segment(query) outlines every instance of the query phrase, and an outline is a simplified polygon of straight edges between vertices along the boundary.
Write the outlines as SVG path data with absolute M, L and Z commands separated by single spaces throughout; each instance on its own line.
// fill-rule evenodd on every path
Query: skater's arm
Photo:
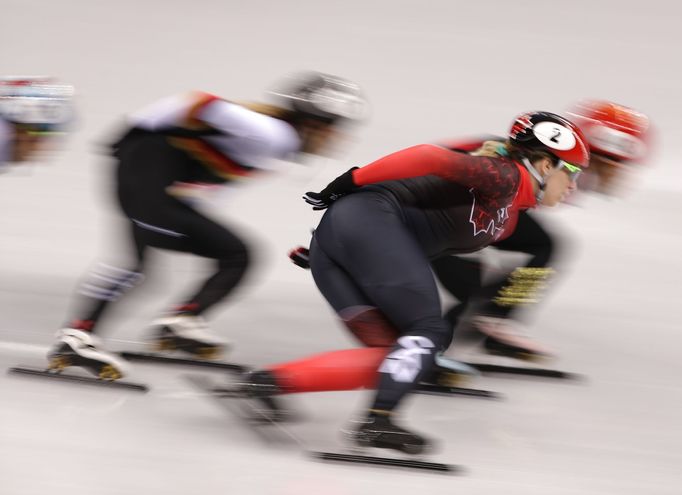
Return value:
M 253 111 L 242 106 L 220 99 L 212 99 L 204 104 L 199 111 L 194 114 L 194 120 L 202 123 L 219 131 L 226 143 L 229 141 L 234 154 L 238 155 L 239 161 L 244 162 L 250 166 L 261 168 L 265 164 L 259 159 L 272 158 L 284 158 L 287 154 L 297 151 L 300 145 L 300 140 L 296 132 L 291 125 L 281 120 Z M 216 143 L 220 142 L 221 138 L 215 138 Z
M 423 144 L 405 149 L 389 155 L 367 165 L 352 172 L 353 183 L 358 186 L 366 185 L 388 180 L 395 180 L 430 175 L 434 175 L 466 187 L 475 188 L 480 194 L 489 195 L 497 195 L 501 190 L 511 190 L 515 185 L 518 175 L 518 169 L 508 160 L 500 158 L 478 157 L 456 152 L 435 145 Z
M 390 180 L 396 180 L 433 175 L 469 188 L 474 188 L 479 195 L 493 197 L 512 196 L 519 185 L 519 170 L 513 162 L 504 158 L 478 157 L 456 152 L 434 145 L 422 144 L 396 152 L 373 162 L 364 167 L 351 169 L 338 177 L 320 192 L 307 192 L 303 198 L 317 210 L 325 209 L 334 201 L 345 194 L 352 192 L 362 186 Z

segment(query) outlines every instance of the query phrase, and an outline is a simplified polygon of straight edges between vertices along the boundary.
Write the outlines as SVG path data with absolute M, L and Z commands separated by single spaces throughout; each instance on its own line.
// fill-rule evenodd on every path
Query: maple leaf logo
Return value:
M 503 231 L 503 226 L 509 217 L 509 211 L 510 205 L 492 211 L 484 208 L 476 202 L 476 197 L 470 189 L 472 196 L 472 205 L 469 222 L 473 225 L 474 237 L 482 233 L 487 233 L 496 237 Z

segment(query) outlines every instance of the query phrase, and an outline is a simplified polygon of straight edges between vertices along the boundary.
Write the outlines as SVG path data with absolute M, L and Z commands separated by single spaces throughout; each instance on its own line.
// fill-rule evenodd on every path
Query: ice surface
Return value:
M 192 88 L 206 89 L 236 100 L 259 99 L 263 90 L 281 74 L 303 68 L 320 69 L 359 81 L 372 103 L 372 118 L 357 134 L 340 161 L 317 160 L 215 200 L 206 207 L 213 214 L 245 232 L 258 252 L 258 267 L 238 296 L 213 318 L 213 326 L 235 342 L 234 362 L 258 365 L 353 345 L 317 292 L 308 273 L 289 264 L 287 249 L 306 240 L 319 215 L 306 209 L 299 194 L 324 184 L 341 171 L 410 144 L 484 132 L 503 133 L 514 114 L 534 108 L 561 111 L 581 97 L 606 97 L 648 112 L 657 127 L 659 148 L 654 163 L 644 169 L 627 197 L 610 200 L 591 198 L 545 215 L 567 231 L 575 257 L 568 272 L 532 320 L 532 332 L 561 353 L 556 367 L 588 376 L 584 384 L 485 376 L 471 385 L 505 393 L 505 402 L 417 395 L 404 407 L 405 421 L 441 442 L 436 460 L 468 466 L 468 475 L 456 477 L 365 467 L 316 464 L 293 448 L 267 444 L 181 379 L 184 369 L 137 364 L 131 379 L 151 385 L 148 395 L 0 376 L 0 495 L 244 493 L 290 495 L 321 493 L 332 495 L 392 493 L 545 494 L 678 494 L 682 449 L 680 344 L 682 223 L 679 219 L 682 171 L 674 148 L 680 141 L 680 7 L 674 2 L 557 2 L 347 1 L 159 1 L 11 0 L 3 3 L 0 35 L 5 73 L 54 75 L 76 86 L 79 122 L 60 154 L 48 163 L 0 175 L 0 370 L 20 363 L 39 364 L 71 302 L 71 291 L 91 262 L 116 254 L 115 213 L 109 208 L 108 162 L 95 153 L 123 114 L 164 95 Z M 202 264 L 187 256 L 160 255 L 147 285 L 119 306 L 106 326 L 110 346 L 121 349 L 140 346 L 148 319 L 201 274 Z M 296 399 L 307 420 L 293 429 L 314 447 L 330 448 L 338 443 L 338 430 L 368 400 L 364 392 L 308 395 Z

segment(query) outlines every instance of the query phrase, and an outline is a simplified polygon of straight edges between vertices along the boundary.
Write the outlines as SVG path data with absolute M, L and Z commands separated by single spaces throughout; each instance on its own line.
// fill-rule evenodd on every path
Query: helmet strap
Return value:
M 529 172 L 538 183 L 539 187 L 536 193 L 535 197 L 538 203 L 540 203 L 544 196 L 544 191 L 546 184 L 544 177 L 540 174 L 538 170 L 534 168 L 530 162 L 527 158 L 523 157 L 522 162 Z

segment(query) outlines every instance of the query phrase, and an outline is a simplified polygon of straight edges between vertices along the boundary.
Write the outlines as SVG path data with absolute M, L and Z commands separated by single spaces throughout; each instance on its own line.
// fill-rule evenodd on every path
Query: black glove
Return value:
M 306 269 L 310 269 L 309 258 L 309 251 L 306 247 L 299 246 L 289 251 L 289 257 L 293 263 L 302 268 Z
M 353 182 L 352 171 L 359 167 L 353 167 L 346 172 L 335 179 L 330 183 L 320 192 L 308 192 L 302 197 L 306 202 L 313 206 L 313 210 L 322 210 L 327 208 L 335 201 L 344 195 L 353 191 L 359 187 Z

